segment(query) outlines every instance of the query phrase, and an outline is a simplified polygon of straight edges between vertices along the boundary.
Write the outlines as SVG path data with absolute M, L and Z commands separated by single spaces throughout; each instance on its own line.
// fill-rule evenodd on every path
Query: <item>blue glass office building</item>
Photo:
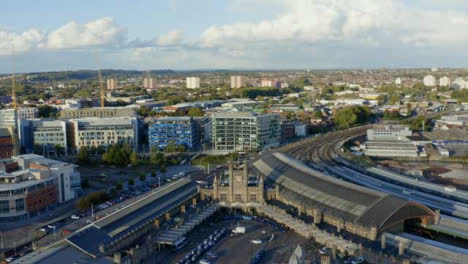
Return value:
M 172 141 L 175 145 L 183 145 L 188 151 L 193 150 L 197 148 L 199 141 L 196 125 L 192 117 L 163 117 L 161 118 L 157 118 L 155 122 L 149 125 L 148 137 L 150 148 L 151 149 L 157 148 L 162 150 Z

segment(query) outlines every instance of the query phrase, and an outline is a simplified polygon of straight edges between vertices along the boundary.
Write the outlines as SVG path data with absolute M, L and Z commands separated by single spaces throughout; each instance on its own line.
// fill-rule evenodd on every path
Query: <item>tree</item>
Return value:
M 145 181 L 146 179 L 146 175 L 143 173 L 142 172 L 139 176 L 139 180 L 141 181 Z
M 153 170 L 151 173 L 151 177 L 155 178 L 157 176 L 156 171 Z
M 135 182 L 134 178 L 129 178 L 128 180 L 128 184 L 129 186 L 133 186 L 135 183 Z
M 135 152 L 132 152 L 130 156 L 130 163 L 134 166 L 138 165 L 139 161 L 138 156 Z
M 203 112 L 200 108 L 196 107 L 195 108 L 191 108 L 188 112 L 188 115 L 194 117 L 204 116 L 204 114 Z
M 317 110 L 313 112 L 313 117 L 317 119 L 319 119 L 323 118 L 323 113 L 319 110 Z
M 123 189 L 123 185 L 121 181 L 117 181 L 119 182 L 115 183 L 115 189 L 118 190 L 122 190 Z
M 107 152 L 102 155 L 102 160 L 107 163 L 110 164 L 120 167 L 126 167 L 131 161 L 131 156 L 133 152 L 128 144 L 118 144 L 111 146 L 109 150 Z M 133 157 L 136 159 L 137 161 L 137 157 Z
M 57 109 L 49 105 L 42 105 L 38 106 L 38 116 L 41 118 L 56 118 L 58 112 Z
M 88 148 L 86 146 L 82 146 L 79 151 L 77 157 L 79 165 L 80 164 L 88 164 L 89 162 L 89 157 Z
M 346 129 L 357 124 L 361 124 L 367 122 L 368 122 L 369 118 L 371 114 L 370 110 L 368 107 L 358 106 L 349 106 L 351 107 L 347 107 L 340 110 L 335 113 L 334 118 L 335 123 L 338 127 L 342 129 Z

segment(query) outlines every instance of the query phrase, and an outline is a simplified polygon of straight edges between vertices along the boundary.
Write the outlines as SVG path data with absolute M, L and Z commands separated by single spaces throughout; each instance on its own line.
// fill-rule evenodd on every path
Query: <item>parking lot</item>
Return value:
M 221 263 L 225 264 L 250 263 L 259 252 L 263 253 L 261 258 L 256 263 L 287 263 L 292 253 L 298 244 L 304 245 L 307 253 L 307 257 L 310 258 L 315 254 L 316 248 L 313 242 L 309 241 L 291 231 L 286 231 L 268 224 L 253 220 L 235 219 L 227 219 L 222 221 L 205 223 L 199 226 L 187 236 L 187 242 L 185 246 L 179 250 L 165 248 L 144 263 L 200 263 L 201 259 L 203 263 Z M 185 261 L 190 255 L 190 259 L 200 246 L 203 245 L 205 240 L 211 241 L 208 237 L 223 228 L 226 232 L 219 240 L 213 241 L 213 244 L 192 261 Z M 232 230 L 238 226 L 245 227 L 245 234 L 232 234 Z

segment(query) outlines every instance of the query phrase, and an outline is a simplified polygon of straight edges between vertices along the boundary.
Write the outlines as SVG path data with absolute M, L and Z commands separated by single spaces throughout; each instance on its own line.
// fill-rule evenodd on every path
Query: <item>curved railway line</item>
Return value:
M 369 169 L 355 165 L 345 159 L 341 150 L 343 144 L 348 141 L 365 134 L 366 130 L 372 126 L 368 125 L 341 131 L 333 132 L 320 136 L 303 140 L 283 147 L 277 150 L 287 153 L 311 166 L 335 177 L 377 190 L 392 194 L 399 197 L 418 202 L 434 209 L 438 209 L 445 214 L 461 218 L 468 219 L 468 192 L 458 190 L 453 192 L 445 191 L 443 186 L 431 183 L 419 181 L 407 176 L 376 168 Z

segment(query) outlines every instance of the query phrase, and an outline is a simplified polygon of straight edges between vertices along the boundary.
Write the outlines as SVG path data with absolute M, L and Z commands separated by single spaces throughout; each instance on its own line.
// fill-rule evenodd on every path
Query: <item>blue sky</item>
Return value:
M 468 39 L 465 29 L 468 25 L 468 0 L 352 0 L 153 0 L 94 0 L 68 1 L 50 0 L 45 1 L 17 0 L 2 3 L 2 15 L 0 19 L 0 72 L 7 73 L 11 71 L 10 47 L 14 46 L 16 70 L 20 72 L 74 69 L 93 69 L 99 66 L 103 68 L 134 69 L 170 69 L 297 68 L 363 68 L 396 67 L 468 67 L 466 43 Z

